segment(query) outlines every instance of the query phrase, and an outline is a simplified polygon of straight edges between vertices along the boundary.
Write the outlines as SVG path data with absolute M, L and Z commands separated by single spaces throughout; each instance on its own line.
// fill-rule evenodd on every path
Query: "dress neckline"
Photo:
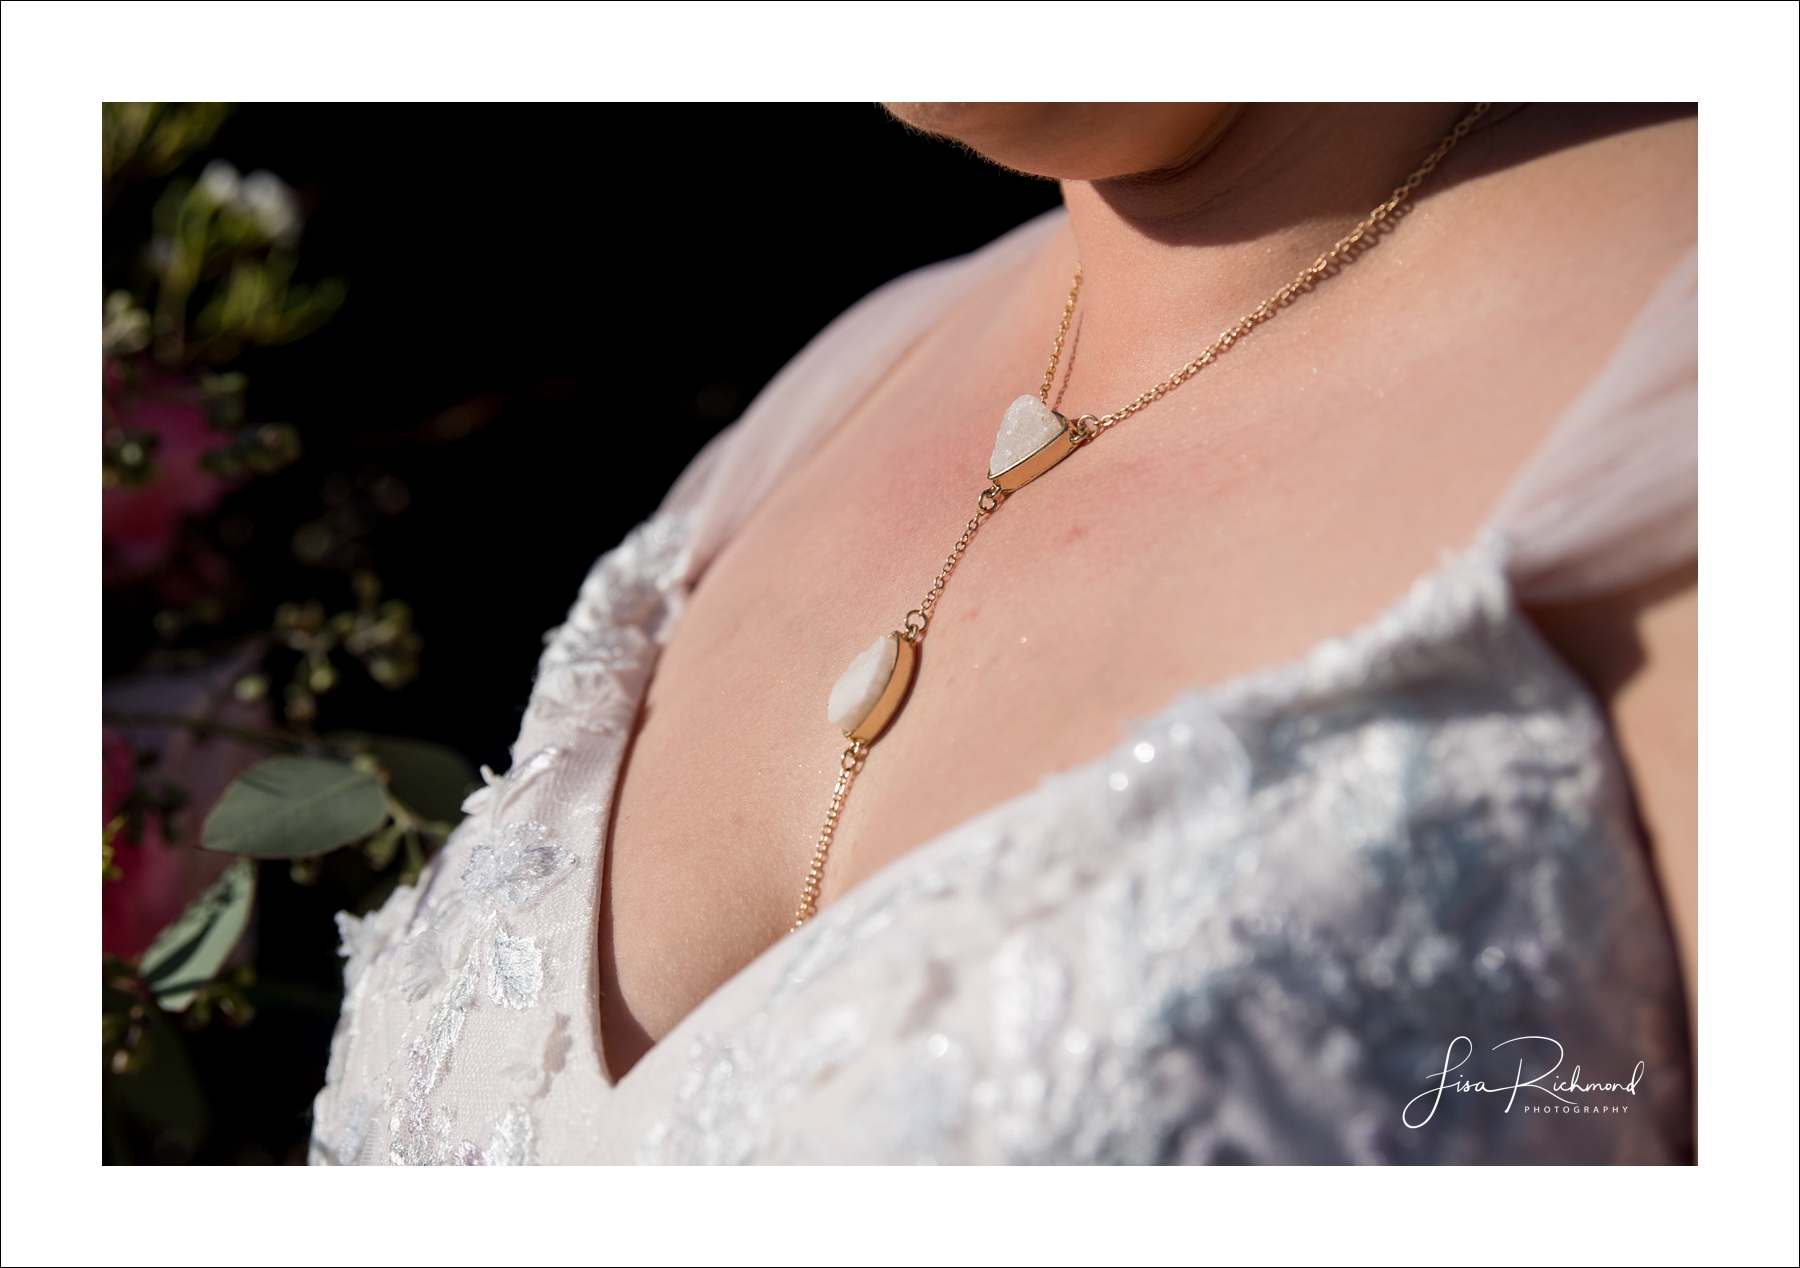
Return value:
M 1469 542 L 1418 577 L 1368 619 L 1350 629 L 1325 636 L 1294 657 L 1248 669 L 1214 684 L 1180 686 L 1163 704 L 1142 719 L 1120 719 L 1118 731 L 1123 737 L 1194 700 L 1213 701 L 1293 679 L 1341 647 L 1370 639 L 1392 626 L 1423 592 L 1451 576 L 1473 569 L 1497 579 L 1509 619 L 1530 629 L 1517 612 L 1515 595 L 1506 573 L 1512 547 L 1502 521 L 1563 439 L 1567 424 L 1646 339 L 1646 319 L 1667 306 L 1669 293 L 1694 286 L 1695 252 L 1691 249 L 1645 302 L 1602 367 L 1560 413 L 1509 480 Z M 666 1055 L 669 1041 L 712 1001 L 736 988 L 771 957 L 802 944 L 831 910 L 854 902 L 859 907 L 921 865 L 917 862 L 980 821 L 1042 794 L 1046 785 L 1116 762 L 1115 745 L 1090 761 L 1046 773 L 1033 788 L 978 811 L 900 855 L 841 894 L 813 923 L 776 941 L 713 990 L 669 1032 L 641 1054 L 630 1070 L 615 1080 L 605 1063 L 604 1022 L 594 1001 L 596 1047 L 607 1087 L 616 1092 L 631 1076 Z M 889 285 L 894 288 L 922 275 L 937 274 L 936 303 L 923 305 L 930 315 L 879 367 L 884 373 L 974 285 L 1007 267 L 1019 267 L 1039 243 L 1060 225 L 1067 212 L 1057 209 L 1038 217 L 968 257 L 929 267 Z M 600 844 L 600 865 L 604 870 L 611 847 L 611 826 L 622 790 L 623 778 L 615 778 L 602 822 L 606 825 Z M 684 589 L 692 587 L 705 564 L 729 538 L 728 533 L 699 561 L 691 539 L 684 550 Z M 599 908 L 604 892 L 595 888 L 594 938 L 590 940 L 589 983 L 599 983 Z M 806 429 L 813 435 L 828 435 L 861 404 L 861 392 L 821 428 Z M 790 459 L 779 472 L 763 475 L 763 497 L 798 463 Z M 689 476 L 684 475 L 664 504 L 664 515 L 680 500 Z M 681 617 L 678 610 L 659 632 L 657 641 L 664 644 Z M 654 666 L 638 690 L 640 706 L 655 676 Z M 622 745 L 616 769 L 622 777 L 630 740 Z M 754 506 L 741 507 L 740 523 Z M 795 362 L 815 350 L 811 345 Z
M 1130 767 L 1133 747 L 1147 734 L 1196 711 L 1220 718 L 1247 704 L 1342 688 L 1391 647 L 1452 612 L 1460 631 L 1475 608 L 1506 623 L 1509 636 L 1523 639 L 1576 683 L 1580 681 L 1519 612 L 1504 571 L 1508 543 L 1502 534 L 1485 529 L 1462 551 L 1448 554 L 1375 615 L 1347 631 L 1325 637 L 1295 657 L 1255 668 L 1211 685 L 1183 687 L 1152 713 L 1122 722 L 1119 742 L 1092 760 L 1047 773 L 1033 788 L 989 806 L 907 851 L 850 888 L 806 925 L 773 943 L 704 998 L 618 1080 L 603 1070 L 610 1092 L 631 1096 L 637 1088 L 665 1081 L 670 1068 L 684 1063 L 683 1043 L 696 1039 L 695 1023 L 740 992 L 769 986 L 800 956 L 809 962 L 832 955 L 819 940 L 841 941 L 842 925 L 862 919 L 963 847 L 969 830 L 1054 793 L 1072 780 L 1095 779 L 1108 768 Z

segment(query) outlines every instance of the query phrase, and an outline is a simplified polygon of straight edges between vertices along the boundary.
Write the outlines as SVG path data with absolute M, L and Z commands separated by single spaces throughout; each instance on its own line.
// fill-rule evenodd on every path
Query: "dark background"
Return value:
M 504 771 L 546 630 L 561 621 L 589 565 L 651 511 L 683 467 L 816 332 L 870 289 L 916 267 L 969 251 L 1061 201 L 1056 185 L 1004 172 L 953 146 L 909 133 L 873 105 L 504 107 L 242 106 L 184 171 L 219 156 L 245 172 L 266 167 L 298 189 L 308 210 L 300 277 L 342 276 L 349 298 L 329 325 L 293 345 L 249 352 L 232 367 L 249 373 L 248 420 L 296 424 L 306 448 L 300 463 L 236 491 L 203 530 L 242 580 L 231 618 L 207 639 L 265 626 L 277 602 L 318 598 L 330 612 L 350 606 L 349 569 L 370 566 L 413 610 L 424 641 L 419 678 L 393 693 L 354 673 L 320 702 L 319 731 L 350 728 L 435 740 Z M 296 886 L 282 864 L 263 865 L 256 940 L 257 1019 L 240 1031 L 215 1023 L 185 1040 L 210 1105 L 211 1124 L 194 1162 L 299 1160 L 341 990 L 331 916 L 367 877 Z M 153 653 L 155 596 L 128 586 L 106 595 L 106 673 L 128 673 Z M 155 187 L 129 190 L 106 217 L 106 274 L 123 278 L 143 243 Z M 335 525 L 328 559 L 304 559 L 293 524 Z
M 1061 201 L 1056 185 L 1003 171 L 954 146 L 910 133 L 871 104 L 815 106 L 383 107 L 242 106 L 192 167 L 222 156 L 244 171 L 267 167 L 299 190 L 310 214 L 301 246 L 302 277 L 336 274 L 350 283 L 347 303 L 325 328 L 294 345 L 247 353 L 250 420 L 296 423 L 308 452 L 301 464 L 247 486 L 223 512 L 286 523 L 323 513 L 332 474 L 365 490 L 388 474 L 408 491 L 401 515 L 379 511 L 365 544 L 389 594 L 412 603 L 425 641 L 420 679 L 401 692 L 353 700 L 349 686 L 322 700 L 321 731 L 352 709 L 364 725 L 436 739 L 503 770 L 545 630 L 561 621 L 589 564 L 653 509 L 683 467 L 817 331 L 869 290 L 911 269 L 969 251 Z M 348 585 L 323 574 L 297 577 L 290 541 L 252 538 L 229 552 L 271 604 L 288 596 L 348 607 Z M 128 669 L 143 655 L 146 623 L 123 594 L 108 630 L 109 673 Z M 107 219 L 123 231 L 109 253 L 135 250 L 144 214 L 122 207 Z

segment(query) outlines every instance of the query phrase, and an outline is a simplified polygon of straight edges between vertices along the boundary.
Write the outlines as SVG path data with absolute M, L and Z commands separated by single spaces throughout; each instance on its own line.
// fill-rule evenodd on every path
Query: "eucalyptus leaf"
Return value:
M 462 818 L 461 802 L 470 791 L 481 784 L 463 757 L 445 746 L 418 740 L 351 732 L 327 736 L 327 742 L 372 755 L 389 775 L 389 789 L 396 798 L 425 819 L 454 825 Z
M 238 859 L 218 881 L 189 903 L 177 919 L 162 930 L 139 960 L 139 972 L 163 1009 L 179 1012 L 187 1007 L 201 988 L 210 982 L 242 936 L 250 917 L 256 889 L 255 865 L 247 859 Z
M 231 785 L 207 819 L 202 831 L 202 845 L 207 849 L 262 858 L 297 858 L 320 854 L 359 839 L 378 829 L 387 817 L 386 798 L 377 775 L 341 762 L 309 757 L 276 757 L 248 770 Z

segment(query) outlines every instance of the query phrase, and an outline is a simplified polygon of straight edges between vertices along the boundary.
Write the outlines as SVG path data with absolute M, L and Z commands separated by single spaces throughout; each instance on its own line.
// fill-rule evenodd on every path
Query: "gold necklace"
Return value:
M 846 795 L 874 743 L 894 721 L 906 699 L 918 669 L 919 647 L 947 581 L 980 527 L 1006 499 L 1117 424 L 1178 388 L 1251 332 L 1358 254 L 1490 107 L 1480 102 L 1465 116 L 1416 170 L 1361 222 L 1296 277 L 1227 330 L 1190 362 L 1117 411 L 1101 416 L 1086 414 L 1072 421 L 1048 407 L 1049 396 L 1081 289 L 1082 271 L 1078 264 L 1039 393 L 1014 400 L 1004 415 L 988 470 L 988 485 L 978 497 L 977 510 L 954 545 L 919 606 L 906 613 L 899 628 L 884 635 L 853 661 L 831 691 L 827 714 L 850 742 L 840 759 L 838 778 L 807 874 L 793 926 L 797 930 L 816 912 L 826 863 Z

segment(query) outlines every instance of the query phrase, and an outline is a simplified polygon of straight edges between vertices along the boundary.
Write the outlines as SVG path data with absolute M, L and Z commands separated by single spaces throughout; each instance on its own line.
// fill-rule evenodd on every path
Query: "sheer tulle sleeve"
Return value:
M 1503 497 L 1490 522 L 1508 541 L 1508 574 L 1519 597 L 1527 603 L 1567 602 L 1602 595 L 1642 582 L 1695 558 L 1697 549 L 1697 256 L 1691 250 L 1648 301 L 1602 372 L 1572 404 Z

